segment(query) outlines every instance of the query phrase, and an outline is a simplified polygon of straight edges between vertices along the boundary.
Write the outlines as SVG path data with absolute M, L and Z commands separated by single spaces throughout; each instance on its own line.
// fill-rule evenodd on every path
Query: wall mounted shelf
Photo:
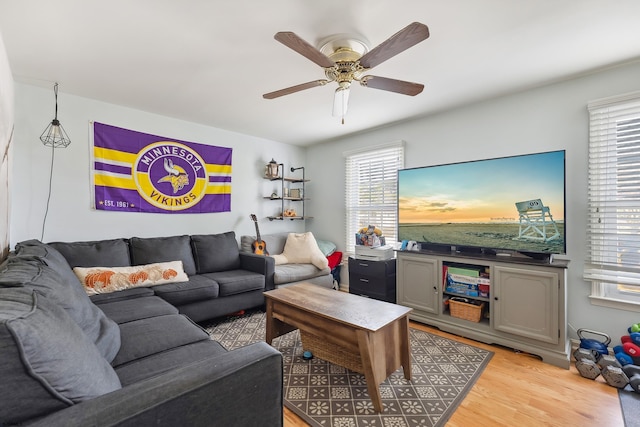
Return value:
M 310 199 L 303 196 L 306 194 L 305 183 L 310 181 L 304 178 L 305 171 L 304 167 L 295 168 L 291 166 L 290 170 L 292 173 L 298 170 L 302 169 L 302 178 L 284 177 L 284 163 L 278 163 L 278 177 L 263 177 L 270 181 L 278 181 L 281 183 L 280 187 L 280 195 L 276 197 L 266 196 L 264 198 L 269 200 L 281 202 L 281 213 L 285 213 L 285 201 L 290 202 L 300 202 L 302 210 L 301 215 L 291 216 L 277 215 L 268 217 L 269 220 L 304 220 L 313 218 L 305 215 L 305 201 Z M 283 196 L 285 193 L 285 189 L 288 195 L 291 190 L 297 190 L 301 192 L 302 197 L 297 197 Z M 291 184 L 295 186 L 292 188 Z

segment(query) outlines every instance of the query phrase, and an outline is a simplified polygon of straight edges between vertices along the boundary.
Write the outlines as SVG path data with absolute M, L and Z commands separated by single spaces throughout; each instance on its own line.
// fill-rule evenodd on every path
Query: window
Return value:
M 640 312 L 640 91 L 622 96 L 591 102 L 588 107 L 590 116 L 588 216 L 588 251 L 584 278 L 592 282 L 592 303 Z
M 360 228 L 373 224 L 379 228 L 388 243 L 397 242 L 397 171 L 404 167 L 404 143 L 401 141 L 391 144 L 370 148 L 365 151 L 352 151 L 344 153 L 346 160 L 346 245 L 347 251 L 354 251 L 355 235 Z

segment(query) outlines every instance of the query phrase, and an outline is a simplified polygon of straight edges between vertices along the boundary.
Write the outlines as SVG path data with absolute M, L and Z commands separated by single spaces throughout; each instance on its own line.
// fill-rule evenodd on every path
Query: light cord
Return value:
M 48 191 L 48 195 L 46 204 L 46 208 L 42 224 L 41 239 L 39 240 L 43 241 L 44 239 L 45 226 L 48 214 L 52 190 L 52 182 L 54 162 L 55 148 L 54 144 L 52 147 L 51 160 L 50 169 L 49 184 Z

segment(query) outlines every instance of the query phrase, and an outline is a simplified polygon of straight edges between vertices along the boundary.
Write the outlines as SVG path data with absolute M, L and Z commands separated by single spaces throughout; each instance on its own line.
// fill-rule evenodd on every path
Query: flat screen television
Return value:
M 398 172 L 398 235 L 400 241 L 416 241 L 425 249 L 513 254 L 517 253 L 534 257 L 566 253 L 565 232 L 565 150 L 555 151 L 473 161 L 403 169 Z

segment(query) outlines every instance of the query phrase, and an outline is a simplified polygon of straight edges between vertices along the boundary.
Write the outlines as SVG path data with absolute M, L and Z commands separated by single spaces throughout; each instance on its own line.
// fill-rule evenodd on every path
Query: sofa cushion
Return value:
M 191 238 L 196 265 L 198 274 L 238 269 L 240 267 L 239 250 L 234 231 L 219 234 L 203 235 L 192 235 Z
M 96 304 L 105 314 L 109 318 L 119 324 L 141 319 L 170 314 L 178 314 L 178 309 L 157 296 L 148 296 L 144 297 L 113 301 L 108 301 Z
M 183 267 L 186 274 L 190 276 L 196 274 L 196 268 L 191 246 L 190 236 L 184 235 L 182 236 L 177 236 L 150 238 L 142 238 L 134 237 L 129 240 L 130 246 L 132 265 L 140 265 L 180 260 L 183 262 Z
M 274 284 L 279 285 L 309 279 L 316 277 L 330 274 L 329 268 L 320 270 L 311 264 L 283 264 L 275 267 L 274 272 Z
M 316 241 L 320 250 L 324 255 L 328 257 L 329 256 L 335 252 L 337 248 L 335 244 L 332 242 L 324 240 L 316 239 Z
M 69 264 L 61 253 L 55 249 L 37 240 L 30 240 L 21 242 L 16 245 L 16 255 L 30 257 L 37 257 L 48 266 L 55 270 L 66 283 L 73 284 L 79 283 Z
M 22 288 L 0 288 L 0 379 L 0 399 L 3 403 L 0 407 L 0 423 L 19 423 L 119 389 L 121 385 L 118 377 L 113 369 L 66 311 L 50 300 L 34 291 Z
M 184 315 L 174 314 L 141 319 L 121 324 L 122 345 L 118 354 L 111 364 L 116 367 L 132 361 L 196 342 L 209 339 L 209 334 Z
M 137 287 L 145 287 L 154 286 L 167 283 L 182 282 L 189 280 L 183 269 L 182 261 L 167 262 L 144 265 L 123 267 L 76 267 L 72 269 L 84 287 L 87 294 L 92 295 L 103 293 L 109 293 Z
M 150 288 L 131 288 L 128 289 L 112 293 L 93 295 L 89 297 L 91 301 L 95 304 L 97 304 L 109 301 L 116 301 L 132 299 L 154 295 L 154 291 Z
M 193 302 L 204 301 L 210 299 L 218 298 L 219 294 L 219 284 L 212 279 L 203 275 L 190 276 L 188 282 L 175 283 L 160 285 L 153 287 L 154 293 L 166 301 L 175 306 L 179 306 Z
M 110 240 L 93 241 L 75 242 L 52 242 L 48 244 L 62 254 L 72 268 L 79 267 L 103 266 L 108 267 L 122 267 L 131 265 L 128 242 L 124 239 L 114 239 Z
M 53 269 L 39 261 L 40 258 L 28 256 L 15 255 L 10 257 L 4 265 L 4 269 L 0 273 L 0 286 L 24 287 L 38 291 L 48 299 L 52 300 L 65 310 L 97 347 L 101 354 L 109 361 L 113 359 L 118 351 L 120 344 L 120 332 L 117 324 L 106 317 L 89 299 L 76 278 L 74 283 L 63 280 Z
M 318 246 L 314 236 L 310 231 L 305 233 L 289 233 L 285 244 L 284 251 L 279 255 L 273 255 L 276 265 L 292 263 L 302 263 L 300 264 L 310 263 L 314 265 L 319 269 L 323 269 L 328 267 L 328 262 L 326 257 L 321 251 Z
M 275 233 L 271 234 L 261 235 L 261 238 L 266 245 L 266 249 L 270 255 L 282 254 L 289 232 L 283 232 L 281 233 Z M 256 238 L 255 236 L 248 236 L 245 235 L 241 236 L 240 247 L 241 251 L 251 253 L 253 252 L 252 248 L 252 244 Z
M 116 373 L 119 377 L 123 387 L 173 370 L 178 366 L 185 366 L 191 363 L 206 359 L 212 358 L 216 356 L 228 352 L 217 342 L 209 339 L 200 341 L 182 346 L 141 358 L 136 359 L 115 368 Z
M 222 297 L 265 288 L 265 279 L 264 275 L 243 270 L 233 270 L 229 271 L 225 271 L 205 274 L 203 276 L 216 281 L 219 286 L 219 296 Z

